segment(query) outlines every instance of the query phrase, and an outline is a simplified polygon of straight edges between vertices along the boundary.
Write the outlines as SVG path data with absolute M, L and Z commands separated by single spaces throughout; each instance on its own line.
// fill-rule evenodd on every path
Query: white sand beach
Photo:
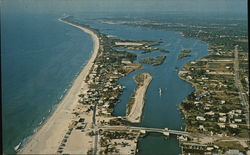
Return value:
M 143 85 L 139 85 L 135 93 L 135 99 L 130 112 L 126 118 L 127 118 L 127 120 L 133 123 L 139 123 L 141 119 L 141 116 L 143 111 L 144 103 L 144 99 L 146 91 L 152 79 L 152 76 L 148 73 L 143 73 L 143 74 L 145 78 L 142 84 Z
M 95 33 L 88 29 L 59 19 L 62 22 L 78 28 L 87 33 L 92 37 L 94 43 L 93 52 L 91 57 L 88 62 L 75 80 L 71 88 L 70 88 L 65 96 L 51 116 L 47 121 L 38 131 L 18 154 L 55 154 L 64 136 L 68 129 L 68 127 L 72 120 L 73 116 L 73 109 L 77 106 L 79 97 L 77 96 L 82 92 L 87 91 L 88 87 L 87 83 L 84 82 L 91 68 L 98 53 L 99 49 L 99 39 Z M 83 115 L 87 120 L 91 120 L 92 115 Z M 76 138 L 78 133 L 75 133 Z M 86 152 L 88 147 L 86 146 Z M 83 149 L 85 148 L 80 148 Z

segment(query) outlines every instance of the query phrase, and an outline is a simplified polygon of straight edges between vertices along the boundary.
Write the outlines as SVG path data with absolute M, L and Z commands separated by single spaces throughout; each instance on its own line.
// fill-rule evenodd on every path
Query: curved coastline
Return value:
M 61 22 L 72 26 L 80 29 L 91 36 L 93 40 L 93 48 L 92 55 L 88 62 L 84 67 L 78 76 L 74 81 L 71 87 L 67 92 L 53 113 L 35 134 L 31 138 L 21 150 L 18 154 L 49 154 L 56 153 L 58 147 L 64 135 L 68 128 L 68 126 L 73 116 L 72 111 L 76 106 L 78 102 L 80 92 L 84 92 L 88 90 L 88 85 L 85 80 L 90 70 L 94 63 L 94 61 L 97 56 L 99 49 L 99 45 L 100 45 L 98 36 L 94 32 L 87 28 L 77 25 L 68 22 L 61 19 L 57 19 Z

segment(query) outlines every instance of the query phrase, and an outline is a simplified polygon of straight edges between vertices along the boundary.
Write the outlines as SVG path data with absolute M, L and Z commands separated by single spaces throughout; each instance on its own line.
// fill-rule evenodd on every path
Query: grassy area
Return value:
M 244 151 L 245 150 L 243 146 L 237 141 L 216 141 L 214 144 L 220 147 L 227 149 L 237 149 L 241 151 Z
M 143 58 L 139 61 L 141 62 L 139 63 L 150 64 L 154 66 L 161 65 L 164 61 L 166 58 L 167 57 L 163 55 L 159 55 L 161 56 L 157 56 L 156 58 L 146 57 L 148 58 Z

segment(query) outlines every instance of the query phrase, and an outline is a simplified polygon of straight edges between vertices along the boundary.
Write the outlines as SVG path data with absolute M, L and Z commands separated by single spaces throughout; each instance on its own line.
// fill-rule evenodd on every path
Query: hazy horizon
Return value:
M 131 0 L 107 0 L 103 1 L 99 0 L 55 0 L 47 1 L 35 0 L 3 0 L 2 3 L 3 8 L 2 11 L 14 11 L 44 13 L 45 8 L 51 12 L 55 11 L 69 13 L 73 11 L 86 12 L 94 12 L 101 13 L 99 12 L 116 13 L 114 12 L 132 13 L 134 12 L 139 13 L 162 12 L 162 13 L 173 12 L 189 12 L 205 14 L 227 14 L 232 15 L 247 16 L 247 0 L 193 0 L 153 0 L 155 1 L 147 0 L 139 0 L 135 1 Z

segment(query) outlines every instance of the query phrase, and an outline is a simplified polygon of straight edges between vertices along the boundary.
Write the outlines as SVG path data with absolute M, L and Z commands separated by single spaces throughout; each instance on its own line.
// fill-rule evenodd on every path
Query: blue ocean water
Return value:
M 35 132 L 38 126 L 42 124 L 60 101 L 72 82 L 91 55 L 92 47 L 92 40 L 90 36 L 78 29 L 62 23 L 57 20 L 61 15 L 42 13 L 32 13 L 22 12 L 14 13 L 10 11 L 6 11 L 2 13 L 1 24 L 1 52 L 2 78 L 2 98 L 3 116 L 3 148 L 5 153 L 14 153 L 14 147 Z

